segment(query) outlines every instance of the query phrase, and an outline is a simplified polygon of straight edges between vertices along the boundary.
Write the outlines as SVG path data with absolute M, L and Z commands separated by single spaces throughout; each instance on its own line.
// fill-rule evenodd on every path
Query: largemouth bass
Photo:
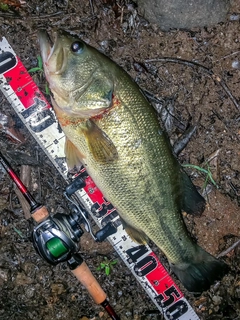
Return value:
M 45 72 L 53 97 L 52 101 L 55 112 L 62 129 L 66 136 L 65 154 L 70 168 L 81 163 L 86 167 L 89 174 L 107 199 L 114 205 L 119 213 L 124 227 L 133 240 L 141 244 L 147 242 L 149 238 L 160 248 L 167 257 L 171 268 L 187 289 L 192 292 L 201 292 L 206 289 L 217 279 L 222 276 L 226 265 L 205 251 L 192 240 L 188 233 L 183 220 L 181 210 L 194 214 L 201 214 L 205 207 L 205 200 L 201 197 L 173 154 L 171 146 L 167 137 L 160 125 L 155 110 L 146 99 L 137 85 L 124 70 L 104 55 L 81 40 L 61 32 L 57 34 L 53 46 L 45 32 L 41 31 L 39 37 L 41 51 Z

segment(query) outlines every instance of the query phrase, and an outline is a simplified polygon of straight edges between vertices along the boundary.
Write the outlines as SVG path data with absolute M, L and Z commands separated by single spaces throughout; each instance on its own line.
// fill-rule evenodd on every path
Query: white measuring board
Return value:
M 199 320 L 199 318 L 180 290 L 149 246 L 139 245 L 132 241 L 123 228 L 116 209 L 107 201 L 89 176 L 83 167 L 78 174 L 84 178 L 86 185 L 84 188 L 77 192 L 78 198 L 92 217 L 100 227 L 105 226 L 108 222 L 112 221 L 118 230 L 116 234 L 108 237 L 108 239 L 114 248 L 157 307 L 167 320 Z M 0 42 L 0 89 L 25 125 L 59 172 L 69 183 L 67 166 L 65 160 L 64 149 L 65 137 L 59 128 L 55 115 L 51 107 L 37 86 L 34 82 L 10 45 L 4 36 Z

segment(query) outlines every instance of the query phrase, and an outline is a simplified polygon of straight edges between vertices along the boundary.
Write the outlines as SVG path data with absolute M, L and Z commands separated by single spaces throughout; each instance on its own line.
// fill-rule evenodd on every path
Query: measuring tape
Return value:
M 82 167 L 78 175 L 84 178 L 86 185 L 84 188 L 76 192 L 79 199 L 91 215 L 99 227 L 103 227 L 109 222 L 113 222 L 118 230 L 116 234 L 108 237 L 108 239 L 114 248 L 149 296 L 160 311 L 166 320 L 197 320 L 199 318 L 180 290 L 161 263 L 157 257 L 148 245 L 139 245 L 132 241 L 123 228 L 118 214 L 115 208 L 104 197 L 84 168 Z M 65 159 L 64 151 L 65 137 L 63 133 L 59 131 L 58 124 L 54 113 L 50 105 L 34 82 L 4 36 L 0 42 L 0 88 L 3 93 L 11 105 L 30 132 L 65 180 L 68 180 L 68 171 Z

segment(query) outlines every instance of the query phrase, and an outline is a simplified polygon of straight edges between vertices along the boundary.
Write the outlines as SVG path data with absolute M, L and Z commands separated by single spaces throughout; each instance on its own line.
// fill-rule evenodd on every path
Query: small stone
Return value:
M 207 299 L 205 298 L 207 297 L 202 297 L 200 298 L 196 300 L 195 300 L 194 304 L 196 307 L 200 307 L 203 303 L 205 303 Z
M 27 276 L 23 273 L 19 272 L 16 277 L 15 284 L 16 282 L 16 286 L 18 286 L 32 284 L 33 280 L 29 277 Z
M 35 293 L 35 287 L 33 286 L 28 286 L 25 291 L 25 297 L 27 297 L 29 299 L 33 298 Z
M 232 68 L 236 69 L 240 69 L 240 62 L 237 60 L 236 60 L 232 62 Z
M 59 283 L 53 283 L 51 286 L 52 293 L 56 295 L 59 295 L 66 291 L 63 284 Z
M 120 289 L 118 292 L 118 296 L 122 296 L 122 291 Z
M 215 305 L 220 305 L 222 300 L 223 299 L 219 296 L 213 296 L 213 298 L 212 299 Z
M 0 269 L 0 279 L 4 281 L 7 281 L 8 279 L 8 271 L 5 269 Z
M 234 14 L 230 15 L 230 20 L 233 21 L 238 21 L 240 19 L 240 15 L 238 14 Z

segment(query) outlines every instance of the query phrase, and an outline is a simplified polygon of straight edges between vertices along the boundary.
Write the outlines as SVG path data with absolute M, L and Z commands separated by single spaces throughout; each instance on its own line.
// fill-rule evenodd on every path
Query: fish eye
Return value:
M 84 43 L 80 41 L 76 41 L 72 43 L 71 46 L 71 51 L 74 53 L 78 54 L 82 53 L 82 52 L 84 48 Z

